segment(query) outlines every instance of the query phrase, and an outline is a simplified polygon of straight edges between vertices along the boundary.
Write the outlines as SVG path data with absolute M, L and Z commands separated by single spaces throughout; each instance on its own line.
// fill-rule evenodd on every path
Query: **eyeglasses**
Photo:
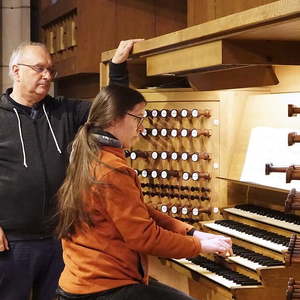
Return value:
M 138 119 L 137 128 L 137 129 L 140 128 L 140 127 L 142 124 L 145 118 L 146 117 L 142 117 L 129 113 L 126 114 L 129 115 L 137 119 Z
M 50 75 L 53 80 L 57 75 L 57 71 L 55 69 L 51 68 L 47 68 L 43 66 L 39 65 L 31 65 L 19 63 L 19 64 L 16 65 L 26 66 L 30 68 L 36 72 L 40 74 L 45 72 L 47 71 Z

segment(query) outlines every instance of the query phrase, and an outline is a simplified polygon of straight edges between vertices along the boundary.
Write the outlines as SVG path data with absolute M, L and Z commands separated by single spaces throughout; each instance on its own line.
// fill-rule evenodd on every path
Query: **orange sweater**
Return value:
M 63 252 L 65 267 L 61 275 L 59 283 L 60 287 L 67 292 L 78 294 L 94 293 L 125 285 L 137 283 L 147 283 L 148 278 L 147 265 L 147 254 L 156 256 L 174 258 L 191 257 L 197 255 L 200 251 L 200 243 L 193 237 L 185 235 L 191 226 L 161 213 L 148 206 L 144 203 L 138 178 L 134 170 L 128 167 L 122 148 L 103 147 L 99 157 L 104 164 L 96 166 L 96 176 L 100 184 L 95 184 L 86 197 L 87 208 L 92 216 L 95 226 L 91 228 L 84 224 L 80 230 L 73 236 L 71 241 L 63 239 Z

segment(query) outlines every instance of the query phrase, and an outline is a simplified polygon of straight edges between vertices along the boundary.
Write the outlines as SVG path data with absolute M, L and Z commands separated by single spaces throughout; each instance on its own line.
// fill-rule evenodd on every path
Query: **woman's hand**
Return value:
M 229 256 L 233 255 L 232 246 L 232 242 L 230 238 L 221 235 L 217 235 L 204 232 L 201 232 L 197 230 L 193 233 L 193 236 L 197 238 L 201 245 L 201 252 L 206 253 L 215 253 L 224 256 Z

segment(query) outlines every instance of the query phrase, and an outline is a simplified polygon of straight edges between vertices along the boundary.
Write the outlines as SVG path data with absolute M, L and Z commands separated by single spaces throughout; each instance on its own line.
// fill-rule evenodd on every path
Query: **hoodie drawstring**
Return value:
M 16 108 L 13 108 L 14 111 L 16 115 L 18 122 L 19 133 L 22 147 L 23 157 L 23 164 L 26 168 L 28 167 L 26 159 L 26 155 L 24 143 L 22 133 L 21 122 L 17 111 Z
M 47 120 L 48 124 L 54 140 L 57 150 L 61 155 L 62 152 L 59 146 L 57 141 L 53 130 L 49 119 L 45 108 L 45 106 L 43 103 L 43 110 Z

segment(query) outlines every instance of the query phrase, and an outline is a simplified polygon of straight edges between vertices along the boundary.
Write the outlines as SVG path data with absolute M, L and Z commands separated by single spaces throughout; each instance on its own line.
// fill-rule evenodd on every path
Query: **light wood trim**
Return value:
M 220 97 L 218 92 L 197 92 L 193 91 L 189 92 L 181 92 L 179 93 L 175 91 L 172 91 L 166 92 L 163 90 L 160 92 L 156 90 L 151 92 L 148 92 L 148 90 L 139 90 L 144 96 L 147 101 L 156 102 L 176 101 L 185 102 L 189 102 L 193 101 L 198 102 L 204 101 L 205 102 L 219 102 L 219 97 Z
M 100 88 L 101 88 L 108 85 L 109 83 L 109 64 L 101 63 L 100 64 L 100 79 L 99 77 L 100 83 Z
M 215 66 L 222 64 L 222 41 L 217 41 L 211 43 L 190 47 L 169 52 L 147 57 L 146 61 L 147 67 L 147 75 L 149 76 L 160 75 L 166 73 L 174 73 L 179 72 L 185 70 L 191 70 L 208 67 Z

